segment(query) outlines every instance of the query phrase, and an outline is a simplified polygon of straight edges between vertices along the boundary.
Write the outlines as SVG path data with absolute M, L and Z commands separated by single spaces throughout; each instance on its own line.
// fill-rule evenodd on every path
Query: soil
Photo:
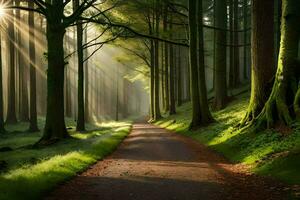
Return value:
M 289 188 L 269 178 L 255 175 L 249 172 L 248 166 L 237 164 L 233 164 L 227 161 L 221 156 L 206 147 L 191 139 L 152 125 L 144 123 L 140 123 L 134 125 L 131 133 L 112 155 L 90 167 L 87 171 L 79 175 L 67 183 L 60 186 L 51 193 L 46 199 L 49 200 L 92 200 L 96 199 L 103 200 L 228 200 L 279 200 L 288 199 Z

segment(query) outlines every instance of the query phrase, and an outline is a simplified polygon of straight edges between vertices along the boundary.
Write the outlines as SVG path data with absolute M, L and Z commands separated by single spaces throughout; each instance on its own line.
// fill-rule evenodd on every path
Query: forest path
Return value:
M 223 158 L 202 145 L 189 138 L 184 137 L 153 125 L 144 123 L 134 124 L 131 134 L 128 137 L 113 154 L 102 161 L 100 161 L 89 169 L 66 184 L 59 187 L 45 199 L 82 200 L 80 199 L 89 200 L 95 199 L 108 200 L 202 200 L 227 199 L 260 200 L 272 199 L 276 200 L 285 199 L 282 186 L 271 180 L 263 178 L 247 173 L 244 166 L 231 164 Z

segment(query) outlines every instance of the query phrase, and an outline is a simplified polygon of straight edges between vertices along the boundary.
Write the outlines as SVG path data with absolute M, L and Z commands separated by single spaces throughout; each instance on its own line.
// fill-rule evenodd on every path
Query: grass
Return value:
M 7 152 L 0 152 L 0 160 L 7 162 L 7 169 L 0 174 L 0 200 L 9 199 L 9 200 L 20 199 L 39 199 L 48 192 L 52 190 L 56 185 L 65 181 L 71 178 L 105 156 L 112 152 L 127 135 L 131 128 L 131 124 L 126 122 L 116 122 L 104 123 L 97 126 L 88 125 L 88 130 L 92 130 L 85 133 L 79 133 L 74 130 L 74 124 L 69 122 L 70 132 L 72 138 L 58 143 L 51 146 L 39 149 L 31 149 L 24 147 L 37 141 L 41 137 L 41 132 L 33 133 L 21 132 L 26 129 L 28 125 L 24 122 L 17 125 L 6 127 L 10 132 L 0 136 L 0 148 L 5 147 L 10 147 L 15 150 Z M 40 126 L 41 128 L 44 120 L 40 120 Z
M 300 175 L 299 171 L 300 167 L 300 123 L 295 123 L 293 131 L 291 133 L 285 134 L 280 133 L 275 130 L 267 130 L 260 132 L 255 132 L 248 130 L 242 131 L 234 127 L 243 117 L 247 108 L 249 96 L 248 94 L 242 94 L 237 97 L 225 110 L 212 113 L 217 122 L 207 127 L 202 128 L 196 131 L 189 131 L 188 127 L 191 117 L 191 107 L 190 103 L 185 104 L 176 111 L 178 111 L 177 115 L 172 116 L 168 116 L 160 121 L 156 122 L 157 125 L 190 137 L 206 145 L 220 153 L 233 162 L 247 164 L 251 166 L 253 171 L 258 174 L 272 176 L 285 182 L 291 184 L 300 184 Z

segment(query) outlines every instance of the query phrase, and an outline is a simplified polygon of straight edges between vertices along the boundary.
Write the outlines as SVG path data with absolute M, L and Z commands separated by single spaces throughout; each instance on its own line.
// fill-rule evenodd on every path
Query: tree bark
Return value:
M 300 65 L 297 59 L 298 53 L 298 45 L 300 33 L 299 21 L 300 17 L 299 13 L 300 7 L 298 0 L 282 0 L 281 36 L 281 44 L 277 71 L 272 91 L 262 111 L 251 124 L 258 128 L 267 127 L 271 127 L 277 123 L 288 125 L 291 125 L 294 119 L 299 115 L 297 107 L 299 107 L 299 80 L 300 70 L 299 72 Z
M 160 82 L 159 83 L 160 76 L 159 57 L 159 42 L 160 41 L 156 40 L 154 42 L 154 74 L 155 72 L 154 79 L 154 113 L 155 111 L 154 117 L 155 122 L 161 118 L 160 105 L 160 98 L 159 94 Z M 158 38 L 159 36 L 159 29 L 160 21 L 159 4 L 159 0 L 156 0 L 156 4 L 155 6 L 156 10 L 155 17 L 155 33 Z
M 274 0 L 266 0 L 262 1 L 258 0 L 253 0 L 252 3 L 252 42 L 251 40 L 252 48 L 252 73 L 251 94 L 250 101 L 247 113 L 241 123 L 242 127 L 253 119 L 257 117 L 262 110 L 270 94 L 272 87 L 272 83 L 275 72 L 274 69 L 275 62 L 274 53 Z
M 57 14 L 49 16 L 47 19 L 47 30 L 46 37 L 47 35 L 48 59 L 47 82 L 47 108 L 46 121 L 43 135 L 37 145 L 45 145 L 50 144 L 64 138 L 68 138 L 69 136 L 67 132 L 65 123 L 64 114 L 64 66 L 65 68 L 64 54 L 63 41 L 65 33 L 65 28 L 62 23 L 61 18 L 63 11 L 62 7 L 57 6 L 55 10 L 56 10 Z
M 16 12 L 16 16 L 17 36 L 17 42 L 18 48 L 16 52 L 17 63 L 19 68 L 19 114 L 20 112 L 19 118 L 21 121 L 28 122 L 29 120 L 29 113 L 28 92 L 28 87 L 27 83 L 28 73 L 28 69 L 25 63 L 24 55 L 23 55 L 25 51 L 25 48 L 23 44 L 23 39 L 21 29 L 21 22 L 25 21 L 21 18 L 21 10 L 17 8 Z M 20 6 L 21 1 L 20 0 L 16 0 L 16 6 Z
M 29 12 L 28 18 L 29 28 L 29 47 L 30 67 L 30 122 L 29 131 L 32 132 L 36 132 L 40 129 L 38 129 L 37 118 L 37 113 L 36 94 L 36 61 L 35 42 L 35 31 L 34 18 L 34 14 L 33 12 Z M 31 0 L 28 3 L 29 8 L 34 8 L 34 4 Z
M 7 15 L 11 16 L 9 21 L 8 19 L 8 33 L 10 38 L 9 43 L 9 55 L 10 63 L 9 61 L 10 67 L 9 75 L 8 94 L 8 105 L 6 123 L 10 124 L 14 124 L 17 123 L 16 110 L 16 92 L 15 73 L 15 49 L 14 45 L 15 39 L 14 18 L 14 15 L 13 10 L 9 10 Z M 10 0 L 9 5 L 13 5 L 14 0 Z
M 175 72 L 174 53 L 174 45 L 170 44 L 169 45 L 169 82 L 169 114 L 172 115 L 176 114 L 176 110 L 175 89 L 175 79 L 174 81 Z M 171 22 L 169 25 L 170 37 L 172 40 L 173 36 L 172 32 L 173 30 L 173 26 Z M 172 14 L 170 17 L 170 20 L 172 23 L 173 19 Z
M 2 64 L 3 64 L 2 59 L 2 41 L 1 30 L 0 32 L 0 133 L 3 133 L 7 131 L 5 131 L 4 122 L 4 117 L 3 100 L 3 84 L 2 67 L 3 67 Z
M 199 89 L 201 113 L 202 120 L 202 125 L 206 125 L 214 121 L 210 112 L 209 107 L 207 96 L 206 77 L 205 67 L 204 52 L 204 39 L 202 21 L 203 23 L 203 21 L 202 0 L 198 0 L 197 11 L 198 23 L 198 50 L 199 54 L 198 57 L 199 61 L 198 66 L 199 74 Z
M 77 23 L 76 27 L 77 31 L 77 52 L 78 60 L 77 58 L 78 64 L 78 82 L 77 105 L 78 106 L 77 111 L 78 109 L 77 116 L 77 123 L 76 130 L 79 131 L 85 131 L 85 112 L 84 107 L 85 109 L 84 96 L 84 67 L 83 48 L 82 49 L 83 41 L 83 28 L 80 20 L 78 20 Z M 75 0 L 73 1 L 74 5 L 74 9 L 76 10 L 78 9 L 80 4 L 79 0 Z
M 201 1 L 189 0 L 189 33 L 190 45 L 189 49 L 190 69 L 190 89 L 191 93 L 192 113 L 192 120 L 190 125 L 190 129 L 195 129 L 201 126 L 201 110 L 200 106 L 199 87 L 198 65 L 197 46 L 197 2 L 203 2 Z
M 216 15 L 215 23 L 217 28 L 224 29 L 222 30 L 215 30 L 216 34 L 215 36 L 216 41 L 215 50 L 215 68 L 214 73 L 215 79 L 214 77 L 215 85 L 214 83 L 215 89 L 215 96 L 213 106 L 215 110 L 219 110 L 224 109 L 226 105 L 228 100 L 227 91 L 227 52 L 225 47 L 221 44 L 226 44 L 227 40 L 227 34 L 225 30 L 226 30 L 227 26 L 227 5 L 226 1 L 216 1 L 215 9 Z
M 166 111 L 169 111 L 170 106 L 169 103 L 170 100 L 169 95 L 169 43 L 168 45 L 165 41 L 164 46 L 164 58 L 165 62 L 164 64 L 165 72 L 164 70 L 165 92 L 165 105 Z M 168 4 L 165 4 L 164 9 L 163 27 L 164 32 L 167 32 L 168 30 L 168 26 L 167 22 L 168 18 Z

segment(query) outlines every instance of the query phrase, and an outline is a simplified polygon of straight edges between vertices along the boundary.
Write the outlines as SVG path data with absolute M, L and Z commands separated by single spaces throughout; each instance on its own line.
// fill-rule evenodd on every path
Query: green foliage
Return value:
M 250 129 L 238 129 L 234 127 L 242 118 L 247 110 L 248 98 L 248 94 L 244 94 L 239 96 L 237 100 L 233 101 L 227 108 L 221 111 L 213 113 L 214 116 L 217 122 L 207 127 L 204 127 L 196 131 L 188 131 L 188 126 L 190 122 L 191 114 L 191 104 L 186 104 L 178 109 L 178 114 L 174 116 L 169 116 L 156 123 L 159 125 L 168 129 L 173 130 L 187 136 L 191 137 L 199 142 L 203 143 L 222 154 L 233 162 L 248 164 L 252 166 L 253 171 L 263 175 L 270 175 L 275 177 L 288 183 L 296 184 L 300 184 L 300 177 L 299 173 L 300 163 L 300 124 L 296 123 L 292 132 L 287 134 L 280 133 L 275 130 L 267 130 L 260 132 L 255 132 Z
M 45 148 L 37 149 L 33 149 L 28 146 L 36 142 L 40 137 L 42 133 L 32 133 L 20 132 L 20 130 L 26 130 L 27 124 L 24 123 L 8 127 L 9 131 L 15 131 L 2 136 L 0 140 L 0 148 L 9 146 L 15 150 L 4 152 L 0 152 L 0 160 L 5 161 L 9 167 L 0 174 L 0 199 L 39 199 L 45 192 L 49 191 L 58 184 L 71 178 L 79 172 L 83 171 L 89 166 L 113 151 L 122 140 L 129 132 L 131 127 L 129 123 L 121 122 L 102 123 L 97 127 L 89 125 L 88 128 L 94 130 L 83 133 L 75 132 L 74 124 L 69 126 L 72 138 L 71 139 L 62 141 L 54 145 Z

